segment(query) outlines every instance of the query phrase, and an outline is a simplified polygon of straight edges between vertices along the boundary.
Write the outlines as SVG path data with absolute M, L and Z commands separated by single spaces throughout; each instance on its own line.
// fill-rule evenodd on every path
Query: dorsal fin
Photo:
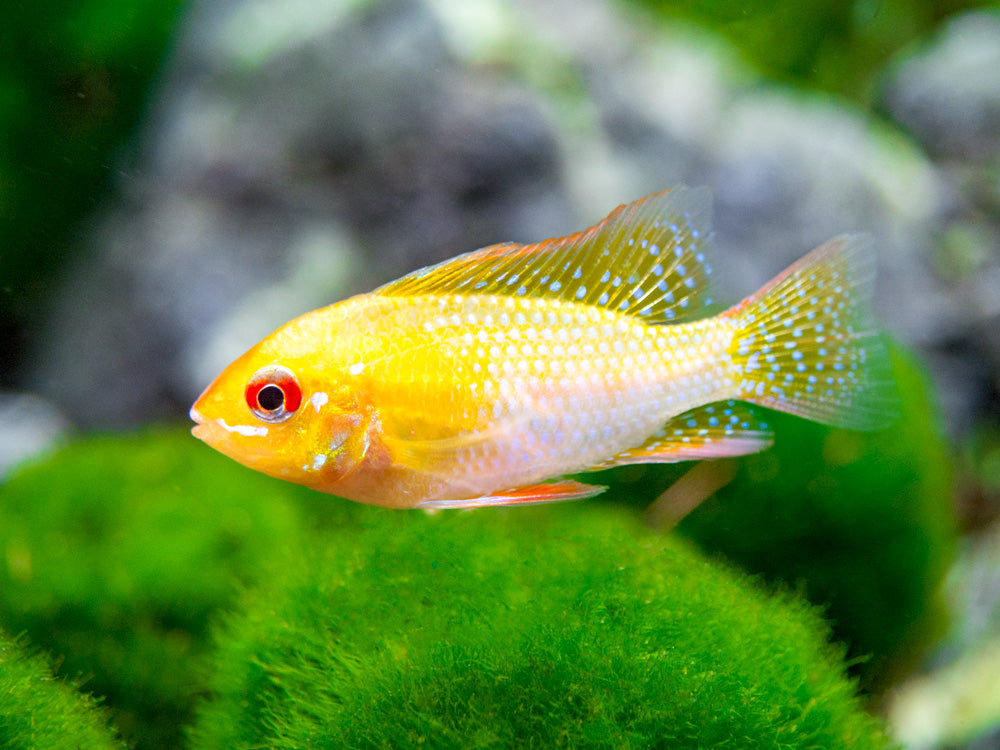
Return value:
M 592 305 L 647 318 L 651 322 L 676 322 L 701 316 L 709 303 L 707 278 L 712 273 L 703 253 L 710 234 L 710 195 L 707 189 L 680 186 L 619 207 L 600 223 L 582 232 L 529 245 L 510 243 L 493 245 L 417 271 L 379 288 L 376 293 L 392 297 L 431 294 L 494 294 L 551 298 Z

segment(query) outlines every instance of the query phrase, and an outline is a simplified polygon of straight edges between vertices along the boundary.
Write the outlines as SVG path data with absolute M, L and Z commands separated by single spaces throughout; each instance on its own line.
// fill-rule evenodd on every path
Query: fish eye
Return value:
M 278 423 L 286 421 L 298 410 L 302 400 L 301 389 L 293 373 L 286 368 L 275 365 L 269 365 L 257 371 L 248 381 L 245 391 L 247 405 L 256 417 L 262 421 L 270 423 Z

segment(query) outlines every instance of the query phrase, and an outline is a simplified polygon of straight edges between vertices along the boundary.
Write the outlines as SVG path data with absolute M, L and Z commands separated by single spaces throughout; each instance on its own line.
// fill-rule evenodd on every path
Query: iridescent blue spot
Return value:
M 607 269 L 600 279 L 600 283 L 607 283 L 610 278 L 610 273 Z
M 696 229 L 692 229 L 691 232 L 692 237 L 697 238 L 700 236 L 700 232 Z
M 675 246 L 674 251 L 675 256 L 679 258 L 683 256 L 684 252 L 684 250 L 682 246 L 679 245 Z
M 525 286 L 521 284 L 516 291 L 517 296 L 523 296 L 527 294 L 527 290 Z
M 679 229 L 677 225 L 672 223 L 669 226 L 670 231 L 676 233 L 680 230 Z
M 609 297 L 607 293 L 605 292 L 606 293 L 602 293 L 598 301 L 599 306 L 600 305 L 604 305 L 608 303 Z
M 636 299 L 640 299 L 644 294 L 644 290 L 640 287 L 638 287 L 634 290 L 633 295 Z
M 561 285 L 559 281 L 553 281 L 549 287 L 549 289 L 553 292 L 557 292 L 561 289 Z
M 676 264 L 675 269 L 678 275 L 683 276 L 686 274 L 686 267 L 682 264 Z
M 694 287 L 696 283 L 695 279 L 691 277 L 685 279 L 684 285 L 689 288 L 694 288 Z
M 627 309 L 629 305 L 629 304 L 628 300 L 623 300 L 620 305 L 618 309 L 623 311 Z
M 665 280 L 661 279 L 657 284 L 657 289 L 658 289 L 663 292 L 666 292 L 668 288 L 667 284 Z
M 655 256 L 659 254 L 659 250 L 658 245 L 654 244 L 650 246 L 649 250 L 650 254 Z
M 582 273 L 582 269 L 578 266 L 574 272 L 572 277 L 573 279 L 577 279 L 581 278 Z
M 661 264 L 657 264 L 653 266 L 652 272 L 657 276 L 662 276 L 663 272 L 663 268 Z
M 585 296 L 587 291 L 585 286 L 580 286 L 577 291 L 575 295 L 577 299 L 581 299 Z
M 687 427 L 691 428 L 695 428 L 697 425 L 697 423 L 695 419 L 691 419 L 687 420 Z

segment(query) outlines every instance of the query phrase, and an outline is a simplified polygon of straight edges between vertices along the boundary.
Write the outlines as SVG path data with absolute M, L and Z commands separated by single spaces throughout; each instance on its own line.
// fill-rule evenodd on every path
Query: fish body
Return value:
M 706 256 L 709 199 L 707 191 L 678 188 L 620 207 L 590 230 L 532 245 L 498 244 L 413 273 L 372 292 L 308 313 L 283 326 L 226 368 L 191 408 L 195 435 L 240 462 L 271 475 L 362 502 L 399 508 L 468 507 L 589 497 L 603 488 L 552 477 L 630 463 L 679 461 L 745 454 L 768 448 L 773 437 L 747 406 L 748 401 L 832 424 L 869 430 L 884 423 L 892 397 L 884 351 L 865 310 L 873 274 L 873 257 L 859 237 L 840 237 L 820 247 L 751 297 L 718 315 L 707 317 L 709 266 Z

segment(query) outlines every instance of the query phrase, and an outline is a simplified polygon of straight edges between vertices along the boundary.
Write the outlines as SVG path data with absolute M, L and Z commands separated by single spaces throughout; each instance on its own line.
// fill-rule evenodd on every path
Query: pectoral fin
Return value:
M 490 495 L 464 499 L 448 500 L 433 500 L 420 503 L 414 507 L 430 510 L 439 509 L 465 509 L 481 507 L 519 505 L 527 505 L 581 499 L 592 497 L 603 492 L 607 487 L 585 484 L 571 480 L 564 480 L 555 482 L 531 485 L 499 491 Z

